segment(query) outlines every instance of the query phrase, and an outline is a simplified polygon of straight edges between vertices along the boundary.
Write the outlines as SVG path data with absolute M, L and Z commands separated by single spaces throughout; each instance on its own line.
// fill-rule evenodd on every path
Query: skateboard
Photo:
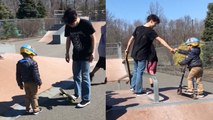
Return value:
M 128 53 L 125 57 L 126 64 L 127 66 L 127 70 L 129 78 L 129 80 L 125 83 L 128 84 L 130 82 L 131 85 L 131 81 L 132 75 L 130 69 L 128 57 Z
M 66 97 L 67 99 L 68 100 L 72 102 L 73 101 L 74 101 L 76 100 L 72 98 L 74 97 L 72 97 L 61 88 L 59 89 L 60 91 L 60 95 Z
M 180 95 L 181 95 L 195 99 L 197 99 L 197 90 L 195 89 L 194 88 L 192 93 L 186 92 L 187 89 L 185 89 L 187 88 L 182 86 L 182 85 L 185 73 L 186 69 L 186 66 L 184 66 L 183 70 L 182 68 L 182 73 L 181 80 L 179 86 L 177 90 L 177 94 Z

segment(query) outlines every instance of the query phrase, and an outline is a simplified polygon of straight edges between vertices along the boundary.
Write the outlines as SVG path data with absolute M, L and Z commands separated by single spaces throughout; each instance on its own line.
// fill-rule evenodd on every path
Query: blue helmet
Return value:
M 27 44 L 25 44 L 21 46 L 20 50 L 20 54 L 24 53 L 30 55 L 36 56 L 37 54 L 31 46 Z
M 198 38 L 192 37 L 188 39 L 187 40 L 185 43 L 186 45 L 190 45 L 194 47 L 199 46 L 200 40 Z

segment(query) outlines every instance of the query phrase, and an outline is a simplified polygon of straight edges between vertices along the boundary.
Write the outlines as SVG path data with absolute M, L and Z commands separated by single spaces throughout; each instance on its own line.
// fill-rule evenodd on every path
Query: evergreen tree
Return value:
M 213 3 L 209 3 L 208 8 L 207 16 L 205 20 L 205 27 L 202 38 L 205 42 L 206 41 L 205 45 L 202 48 L 203 54 L 202 58 L 203 56 L 203 62 L 205 67 L 212 67 L 213 65 L 213 51 L 212 53 L 213 49 L 212 45 L 213 43 Z
M 98 20 L 106 20 L 106 10 L 105 12 L 106 8 L 106 6 L 105 2 L 106 4 L 105 0 L 99 0 L 98 7 Z
M 4 4 L 1 0 L 0 0 L 0 19 L 10 19 L 14 18 L 14 17 L 11 12 Z
M 37 4 L 37 8 L 38 12 L 39 13 L 38 18 L 44 18 L 47 14 L 47 12 L 44 6 L 41 1 L 42 0 L 39 0 Z
M 205 20 L 205 28 L 203 34 L 202 39 L 206 41 L 213 41 L 213 3 L 209 3 L 208 8 L 207 16 Z
M 39 13 L 36 7 L 36 5 L 34 1 L 32 0 L 20 0 L 20 3 L 18 11 L 16 14 L 17 18 L 21 19 L 26 18 L 37 18 L 39 15 Z

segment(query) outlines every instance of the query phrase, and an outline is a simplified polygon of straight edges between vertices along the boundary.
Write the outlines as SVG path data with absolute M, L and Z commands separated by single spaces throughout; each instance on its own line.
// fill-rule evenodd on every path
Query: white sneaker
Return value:
M 203 98 L 204 96 L 204 94 L 198 94 L 197 97 L 199 98 Z
M 39 111 L 35 112 L 33 112 L 34 115 L 38 115 L 39 113 L 43 111 L 42 108 L 39 108 Z
M 90 104 L 90 101 L 80 101 L 82 102 L 78 103 L 76 107 L 78 108 L 82 108 Z

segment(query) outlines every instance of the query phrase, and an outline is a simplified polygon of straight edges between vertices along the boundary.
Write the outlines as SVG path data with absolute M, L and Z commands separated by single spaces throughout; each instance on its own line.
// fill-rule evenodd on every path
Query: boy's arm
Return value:
M 91 36 L 90 34 L 91 42 L 92 54 L 89 61 L 92 62 L 93 58 L 94 60 L 95 54 L 95 49 L 94 51 L 95 47 L 96 43 L 95 44 L 96 40 L 95 34 L 94 32 Z
M 178 51 L 177 49 L 178 53 L 185 55 L 188 55 L 189 53 L 189 51 L 187 50 L 178 49 Z
M 127 47 L 125 51 L 125 57 L 129 52 L 130 46 L 131 46 L 134 40 L 134 36 L 131 36 L 129 40 L 128 41 Z
M 42 82 L 40 78 L 39 69 L 38 71 L 38 66 L 37 62 L 34 62 L 32 66 L 32 68 L 33 78 L 38 85 L 41 86 Z
M 20 70 L 20 66 L 18 62 L 16 65 L 16 79 L 17 83 L 21 90 L 22 88 L 23 90 L 23 84 L 21 78 Z
M 175 49 L 171 48 L 165 40 L 158 36 L 157 38 L 156 36 L 156 40 L 158 40 L 162 45 L 168 49 L 169 49 L 170 52 L 175 53 Z
M 67 37 L 66 42 L 66 49 L 65 58 L 66 62 L 68 62 L 69 64 L 70 58 L 69 52 L 71 43 L 70 37 Z

